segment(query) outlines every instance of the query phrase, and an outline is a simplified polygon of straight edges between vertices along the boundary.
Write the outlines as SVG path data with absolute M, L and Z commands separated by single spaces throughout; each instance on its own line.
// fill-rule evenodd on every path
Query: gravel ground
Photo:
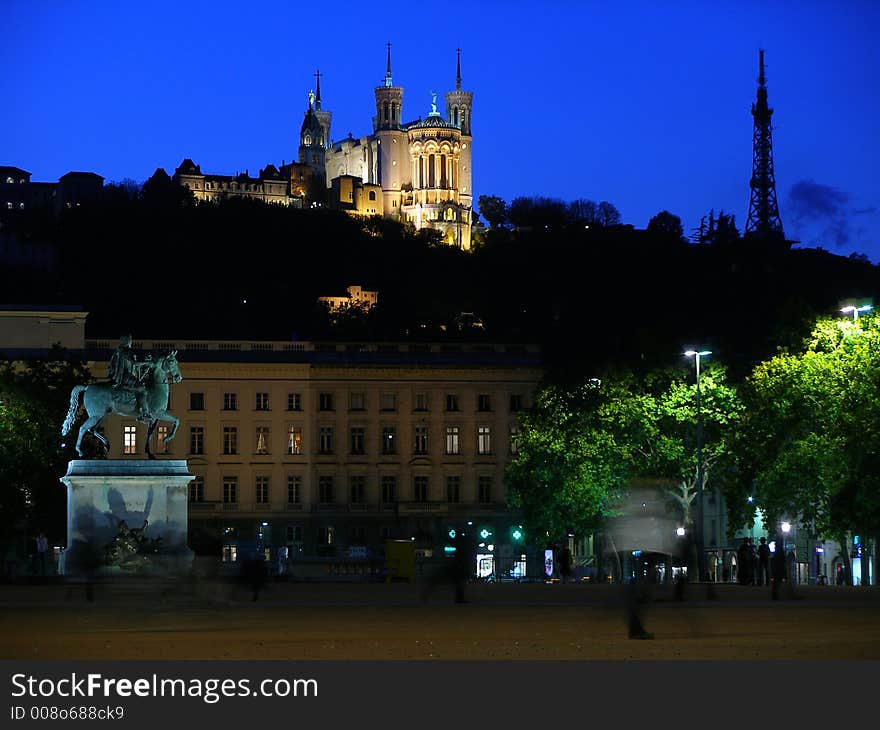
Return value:
M 0 618 L 7 629 L 0 634 L 0 659 L 615 659 L 880 659 L 880 593 L 874 589 L 800 588 L 785 600 L 771 601 L 767 588 L 719 586 L 716 600 L 708 600 L 703 586 L 690 586 L 686 602 L 674 601 L 671 591 L 658 586 L 644 612 L 645 626 L 656 637 L 650 641 L 627 640 L 619 587 L 570 585 L 473 585 L 468 587 L 468 604 L 454 605 L 450 586 L 440 586 L 426 605 L 421 602 L 419 588 L 410 585 L 270 584 L 255 603 L 246 587 L 219 583 L 182 584 L 128 583 L 96 586 L 93 603 L 88 601 L 82 585 L 0 586 Z

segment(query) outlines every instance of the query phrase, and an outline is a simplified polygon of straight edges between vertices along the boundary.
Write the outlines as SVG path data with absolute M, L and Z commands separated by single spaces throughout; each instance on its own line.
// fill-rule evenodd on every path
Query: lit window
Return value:
M 460 452 L 460 444 L 459 442 L 460 430 L 458 426 L 446 426 L 446 455 L 458 455 Z
M 265 426 L 256 426 L 255 443 L 256 443 L 255 454 L 265 455 L 269 453 L 270 433 L 269 427 Z
M 123 454 L 128 455 L 133 455 L 137 453 L 136 436 L 136 427 L 126 425 L 123 429 Z
M 482 455 L 491 454 L 491 430 L 488 425 L 478 426 L 478 453 Z
M 302 427 L 292 425 L 288 426 L 287 437 L 287 454 L 292 455 L 297 455 L 302 454 Z

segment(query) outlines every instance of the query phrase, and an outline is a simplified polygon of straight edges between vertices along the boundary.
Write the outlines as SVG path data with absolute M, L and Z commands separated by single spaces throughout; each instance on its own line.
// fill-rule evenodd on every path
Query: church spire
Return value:
M 322 75 L 320 71 L 317 69 L 314 75 L 316 79 L 316 85 L 315 110 L 321 110 L 321 98 L 320 79 Z
M 385 86 L 390 88 L 393 84 L 392 82 L 391 59 L 391 43 L 389 42 L 385 45 L 387 45 L 387 62 L 385 80 Z
M 461 78 L 460 61 L 460 57 L 461 49 L 459 48 L 455 50 L 457 50 L 457 59 L 456 82 L 456 90 L 461 91 Z

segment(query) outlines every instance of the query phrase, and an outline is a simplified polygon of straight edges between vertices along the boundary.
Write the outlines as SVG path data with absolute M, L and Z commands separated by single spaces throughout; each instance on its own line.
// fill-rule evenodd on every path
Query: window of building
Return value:
M 428 427 L 424 425 L 415 426 L 414 433 L 414 454 L 419 455 L 426 455 L 428 452 Z
M 395 411 L 397 406 L 396 401 L 396 393 L 390 392 L 383 392 L 381 395 L 381 410 L 386 411 Z
M 522 395 L 518 394 L 510 394 L 509 401 L 509 409 L 511 413 L 515 413 L 521 411 L 523 408 L 523 400 Z
M 353 411 L 361 411 L 365 410 L 365 393 L 361 392 L 352 392 L 350 395 L 350 409 Z
M 299 426 L 289 425 L 287 429 L 287 443 L 286 450 L 288 455 L 298 455 L 303 453 L 302 436 L 302 428 Z
M 350 479 L 350 502 L 353 504 L 363 504 L 366 500 L 366 478 L 363 476 L 352 476 Z
M 231 426 L 223 426 L 223 455 L 234 455 L 238 453 L 237 446 L 237 427 Z
M 318 488 L 319 502 L 325 504 L 330 504 L 334 502 L 334 477 L 331 475 L 324 475 L 318 477 Z
M 446 447 L 445 451 L 447 455 L 456 455 L 460 454 L 460 428 L 457 426 L 446 426 Z
M 287 411 L 301 411 L 302 407 L 301 394 L 299 393 L 287 393 Z
M 269 504 L 269 489 L 270 481 L 268 476 L 257 476 L 255 479 L 255 501 L 259 504 Z
M 189 453 L 193 455 L 199 455 L 204 454 L 204 426 L 190 426 L 190 444 Z
M 133 455 L 137 453 L 136 426 L 130 425 L 125 425 L 123 428 L 123 454 L 128 455 Z
M 414 411 L 428 411 L 428 392 L 417 392 L 415 395 L 415 404 Z
M 382 526 L 380 529 L 381 538 L 384 540 L 395 539 L 396 537 L 396 529 L 392 526 Z
M 303 543 L 303 531 L 301 525 L 288 525 L 286 529 L 286 537 L 288 543 Z
M 383 426 L 382 431 L 382 446 L 381 450 L 383 455 L 391 455 L 396 454 L 396 428 L 393 426 Z
M 517 455 L 520 453 L 521 441 L 521 432 L 519 424 L 511 424 L 509 431 L 509 435 L 510 455 Z
M 396 498 L 397 480 L 396 476 L 386 475 L 381 477 L 381 492 L 382 502 L 386 504 L 391 504 L 396 502 Z
M 224 393 L 223 402 L 223 410 L 232 411 L 237 410 L 237 393 L 232 392 Z
M 447 476 L 446 481 L 447 502 L 452 503 L 456 503 L 460 502 L 460 496 L 461 476 Z
M 237 546 L 233 544 L 224 544 L 222 547 L 222 562 L 237 562 Z
M 366 528 L 363 526 L 354 526 L 351 528 L 350 541 L 351 545 L 361 546 L 366 545 Z
M 202 476 L 197 476 L 189 483 L 189 502 L 203 502 L 205 498 L 204 477 Z
M 491 411 L 491 398 L 490 394 L 478 394 L 478 411 L 483 412 L 487 412 Z
M 492 477 L 487 475 L 483 475 L 478 477 L 478 499 L 481 504 L 490 504 L 492 501 Z
M 321 426 L 319 430 L 319 452 L 322 454 L 332 454 L 334 450 L 334 430 L 333 426 Z
M 351 427 L 350 434 L 350 442 L 351 454 L 356 455 L 363 455 L 365 452 L 365 427 L 355 426 L 357 427 Z
M 332 393 L 319 393 L 319 411 L 334 411 L 334 399 Z
M 334 527 L 330 526 L 320 526 L 317 531 L 317 540 L 319 545 L 330 545 L 334 544 Z
M 170 431 L 170 427 L 166 425 L 158 425 L 156 431 L 156 435 L 155 450 L 164 453 L 171 453 L 171 443 L 165 443 Z
M 413 477 L 413 498 L 415 502 L 422 503 L 426 503 L 428 500 L 428 477 L 421 475 Z
M 194 392 L 190 394 L 190 401 L 189 410 L 194 411 L 200 411 L 204 410 L 204 393 L 200 392 Z
M 478 454 L 485 455 L 491 454 L 491 428 L 487 425 L 478 426 L 477 437 L 478 435 Z
M 298 476 L 290 475 L 287 478 L 287 504 L 300 504 L 302 495 L 302 477 Z
M 225 476 L 223 479 L 223 500 L 224 504 L 232 504 L 237 502 L 237 494 L 238 478 L 234 476 Z
M 446 412 L 457 412 L 459 409 L 458 402 L 458 398 L 457 394 L 446 394 Z
M 255 394 L 255 410 L 260 411 L 266 411 L 270 410 L 269 399 L 269 393 L 265 392 L 259 392 Z
M 257 426 L 255 433 L 255 453 L 261 455 L 269 454 L 270 436 L 270 428 L 267 426 Z

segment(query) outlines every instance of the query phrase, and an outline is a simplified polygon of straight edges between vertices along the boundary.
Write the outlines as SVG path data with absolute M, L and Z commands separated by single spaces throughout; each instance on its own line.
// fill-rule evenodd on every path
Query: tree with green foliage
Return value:
M 726 494 L 731 510 L 731 521 L 751 523 L 759 506 L 768 525 L 776 525 L 785 517 L 799 522 L 816 535 L 832 535 L 841 545 L 849 583 L 848 535 L 877 536 L 880 531 L 880 343 L 880 318 L 870 314 L 855 322 L 841 318 L 820 320 L 801 352 L 783 353 L 757 366 L 747 380 L 743 392 L 746 413 L 736 446 L 740 454 L 741 472 L 739 480 L 730 483 Z
M 478 207 L 481 215 L 488 222 L 490 227 L 495 229 L 505 227 L 508 221 L 508 207 L 506 202 L 500 197 L 487 195 L 481 195 L 478 199 Z
M 640 378 L 629 374 L 569 387 L 547 385 L 538 391 L 533 409 L 522 414 L 519 453 L 506 471 L 511 505 L 522 510 L 528 531 L 554 540 L 571 531 L 582 536 L 600 527 L 607 516 L 613 515 L 630 481 L 640 477 L 674 479 L 679 486 L 673 493 L 684 508 L 691 503 L 696 486 L 696 392 L 691 373 L 682 369 L 654 371 Z M 742 414 L 736 389 L 727 383 L 723 367 L 713 364 L 702 373 L 703 465 L 704 487 L 723 464 L 726 469 L 732 462 L 729 451 L 729 438 Z M 685 508 L 684 520 L 691 516 Z
M 663 243 L 682 243 L 685 241 L 684 236 L 684 231 L 680 217 L 673 214 L 668 211 L 663 210 L 651 218 L 647 227 L 647 232 Z
M 76 457 L 72 444 L 61 445 L 60 427 L 68 408 L 71 391 L 74 385 L 90 382 L 90 375 L 84 363 L 56 347 L 48 359 L 21 363 L 6 361 L 0 362 L 0 533 L 8 536 L 25 529 L 45 531 L 51 537 L 59 539 L 64 535 L 65 513 L 65 492 L 58 480 L 65 471 L 67 460 Z

